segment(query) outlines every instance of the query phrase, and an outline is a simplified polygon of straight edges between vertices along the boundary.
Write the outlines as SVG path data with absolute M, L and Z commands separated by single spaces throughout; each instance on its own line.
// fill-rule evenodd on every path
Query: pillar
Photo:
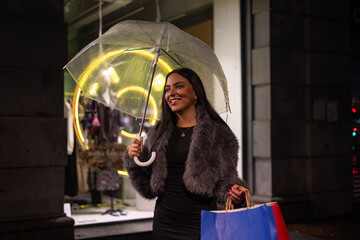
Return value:
M 240 4 L 240 0 L 228 0 L 224 1 L 220 0 L 214 0 L 213 10 L 214 14 L 214 50 L 221 64 L 228 83 L 229 97 L 231 113 L 222 114 L 222 117 L 225 119 L 239 141 L 240 148 L 239 155 L 238 167 L 237 169 L 240 176 L 243 176 L 243 163 L 242 158 L 243 154 L 242 123 L 242 90 L 241 67 L 241 51 Z
M 67 162 L 66 149 L 66 122 L 63 116 L 64 112 L 63 87 L 63 67 L 67 60 L 67 27 L 64 22 L 63 13 L 64 6 L 61 0 L 35 1 L 18 0 L 18 1 L 7 0 L 1 4 L 0 13 L 0 27 L 2 31 L 0 42 L 0 77 L 1 81 L 0 92 L 0 220 L 0 239 L 74 239 L 73 220 L 65 216 L 63 210 L 64 188 L 64 167 Z
M 350 35 L 350 1 L 302 0 L 285 1 L 273 0 L 251 0 L 249 6 L 252 39 L 249 45 L 251 65 L 252 117 L 252 137 L 253 155 L 250 161 L 252 168 L 252 186 L 255 200 L 260 202 L 279 201 L 283 210 L 285 219 L 289 221 L 305 219 L 312 217 L 318 218 L 348 213 L 352 211 L 352 199 L 351 186 L 352 176 L 350 111 L 351 107 Z

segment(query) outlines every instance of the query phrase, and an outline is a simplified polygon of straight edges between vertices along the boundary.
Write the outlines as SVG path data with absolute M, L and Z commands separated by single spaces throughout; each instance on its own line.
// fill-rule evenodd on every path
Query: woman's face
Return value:
M 183 114 L 191 112 L 195 113 L 195 103 L 196 95 L 194 90 L 190 82 L 184 77 L 177 73 L 172 73 L 174 74 L 169 75 L 164 89 L 165 93 L 165 99 L 168 105 L 172 111 L 178 114 Z

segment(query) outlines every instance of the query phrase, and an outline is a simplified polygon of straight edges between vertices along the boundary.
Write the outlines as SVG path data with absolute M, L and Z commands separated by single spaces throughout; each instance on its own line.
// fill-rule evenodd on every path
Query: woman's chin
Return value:
M 179 112 L 179 109 L 175 108 L 171 108 L 172 112 L 177 113 Z

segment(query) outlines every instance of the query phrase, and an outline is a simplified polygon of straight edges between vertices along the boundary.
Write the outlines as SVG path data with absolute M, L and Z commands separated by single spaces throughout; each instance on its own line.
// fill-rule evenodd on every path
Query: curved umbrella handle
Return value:
M 154 161 L 156 157 L 156 152 L 152 152 L 151 155 L 150 159 L 148 161 L 144 162 L 139 161 L 139 160 L 135 155 L 134 157 L 134 161 L 137 165 L 141 167 L 145 167 L 151 165 Z M 140 142 L 141 139 L 141 136 L 137 136 L 137 138 Z
M 141 167 L 145 167 L 151 165 L 154 161 L 156 157 L 156 152 L 152 152 L 150 159 L 148 161 L 144 162 L 139 161 L 139 160 L 135 155 L 134 160 L 134 161 L 137 165 Z

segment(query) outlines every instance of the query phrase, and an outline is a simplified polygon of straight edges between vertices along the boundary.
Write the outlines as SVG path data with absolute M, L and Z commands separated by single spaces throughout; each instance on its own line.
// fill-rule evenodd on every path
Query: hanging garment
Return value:
M 117 142 L 118 136 L 119 136 L 120 120 L 120 114 L 117 110 L 109 108 L 102 104 L 98 105 L 99 118 L 101 123 L 100 130 L 100 134 L 99 138 L 100 142 L 105 147 L 107 142 L 113 143 Z
M 89 172 L 89 166 L 84 158 L 81 158 L 80 149 L 78 148 L 76 148 L 77 159 L 76 164 L 77 162 L 77 171 L 78 187 L 78 191 L 82 193 L 84 192 L 88 192 L 89 190 L 88 178 Z
M 73 119 L 74 119 L 73 114 L 73 110 L 71 105 L 69 102 L 65 101 L 65 118 L 67 118 L 67 154 L 70 155 L 73 153 L 74 149 L 74 136 Z
M 77 195 L 78 193 L 77 171 L 76 160 L 76 151 L 73 151 L 71 155 L 67 155 L 68 157 L 68 162 L 66 167 L 65 165 L 65 194 L 72 197 Z M 74 141 L 74 145 L 76 148 L 76 144 Z

